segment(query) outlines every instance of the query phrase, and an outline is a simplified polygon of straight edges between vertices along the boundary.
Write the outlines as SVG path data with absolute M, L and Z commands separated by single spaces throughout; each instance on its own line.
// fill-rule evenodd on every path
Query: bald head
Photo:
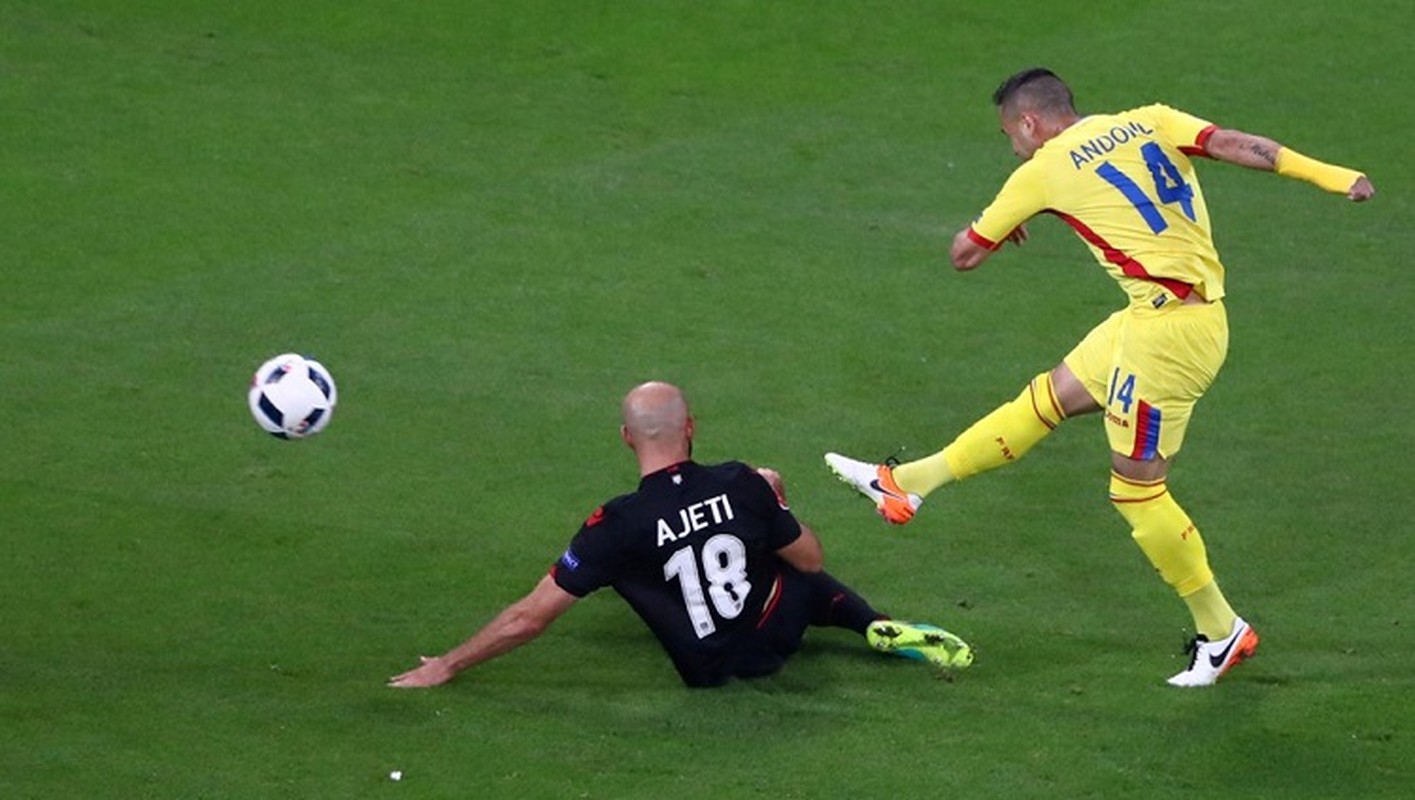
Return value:
M 623 424 L 627 432 L 640 442 L 672 442 L 684 436 L 690 416 L 688 404 L 681 390 L 672 384 L 657 381 L 641 384 L 627 394 L 622 405 Z

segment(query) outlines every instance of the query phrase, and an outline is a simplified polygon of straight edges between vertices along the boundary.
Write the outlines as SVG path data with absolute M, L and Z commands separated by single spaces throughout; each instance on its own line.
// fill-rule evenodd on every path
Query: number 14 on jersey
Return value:
M 1194 190 L 1184 179 L 1178 168 L 1156 142 L 1148 142 L 1139 149 L 1148 168 L 1159 203 L 1164 205 L 1177 204 L 1184 215 L 1191 221 L 1197 221 L 1193 205 Z M 1170 226 L 1148 193 L 1131 178 L 1107 161 L 1096 167 L 1096 173 L 1118 190 L 1136 209 L 1154 234 L 1160 234 Z

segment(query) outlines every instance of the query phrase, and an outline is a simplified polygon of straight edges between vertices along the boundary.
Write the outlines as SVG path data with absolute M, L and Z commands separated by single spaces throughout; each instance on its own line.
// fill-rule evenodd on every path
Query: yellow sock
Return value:
M 1049 372 L 1037 376 L 1014 400 L 1001 406 L 971 426 L 944 449 L 930 456 L 895 467 L 892 475 L 900 488 L 922 497 L 948 482 L 960 480 L 1003 465 L 1020 458 L 1049 433 L 1065 418 L 1055 394 Z
M 1237 616 L 1214 580 L 1184 598 L 1194 620 L 1196 632 L 1202 634 L 1212 641 L 1227 637 L 1231 631 Z
M 1132 481 L 1112 472 L 1110 487 L 1110 500 L 1132 527 L 1132 536 L 1166 583 L 1172 587 L 1190 608 L 1196 631 L 1212 639 L 1223 638 L 1229 634 L 1235 616 L 1213 578 L 1202 537 L 1188 516 L 1169 493 L 1165 481 L 1143 482 Z

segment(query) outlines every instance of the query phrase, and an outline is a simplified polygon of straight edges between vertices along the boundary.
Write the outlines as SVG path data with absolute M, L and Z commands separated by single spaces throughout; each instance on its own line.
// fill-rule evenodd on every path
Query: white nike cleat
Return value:
M 1212 685 L 1232 667 L 1253 655 L 1259 643 L 1259 637 L 1255 630 L 1240 617 L 1236 619 L 1229 635 L 1223 639 L 1211 642 L 1201 635 L 1194 637 L 1186 649 L 1191 655 L 1191 661 L 1187 669 L 1169 678 L 1167 682 L 1171 685 L 1181 687 L 1200 687 Z
M 843 481 L 874 502 L 878 513 L 892 524 L 903 525 L 910 520 L 923 501 L 921 496 L 903 491 L 894 480 L 891 466 L 883 464 L 871 464 L 855 460 L 833 452 L 825 455 L 825 460 L 830 469 Z

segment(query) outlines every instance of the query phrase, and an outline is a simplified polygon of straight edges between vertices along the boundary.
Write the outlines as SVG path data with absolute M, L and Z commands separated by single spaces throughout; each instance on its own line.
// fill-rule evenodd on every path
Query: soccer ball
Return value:
M 253 376 L 248 395 L 250 410 L 257 423 L 267 432 L 281 439 L 304 438 L 316 434 L 327 426 L 337 399 L 337 389 L 329 371 L 318 362 L 294 353 L 286 353 L 271 358 L 259 367 Z

